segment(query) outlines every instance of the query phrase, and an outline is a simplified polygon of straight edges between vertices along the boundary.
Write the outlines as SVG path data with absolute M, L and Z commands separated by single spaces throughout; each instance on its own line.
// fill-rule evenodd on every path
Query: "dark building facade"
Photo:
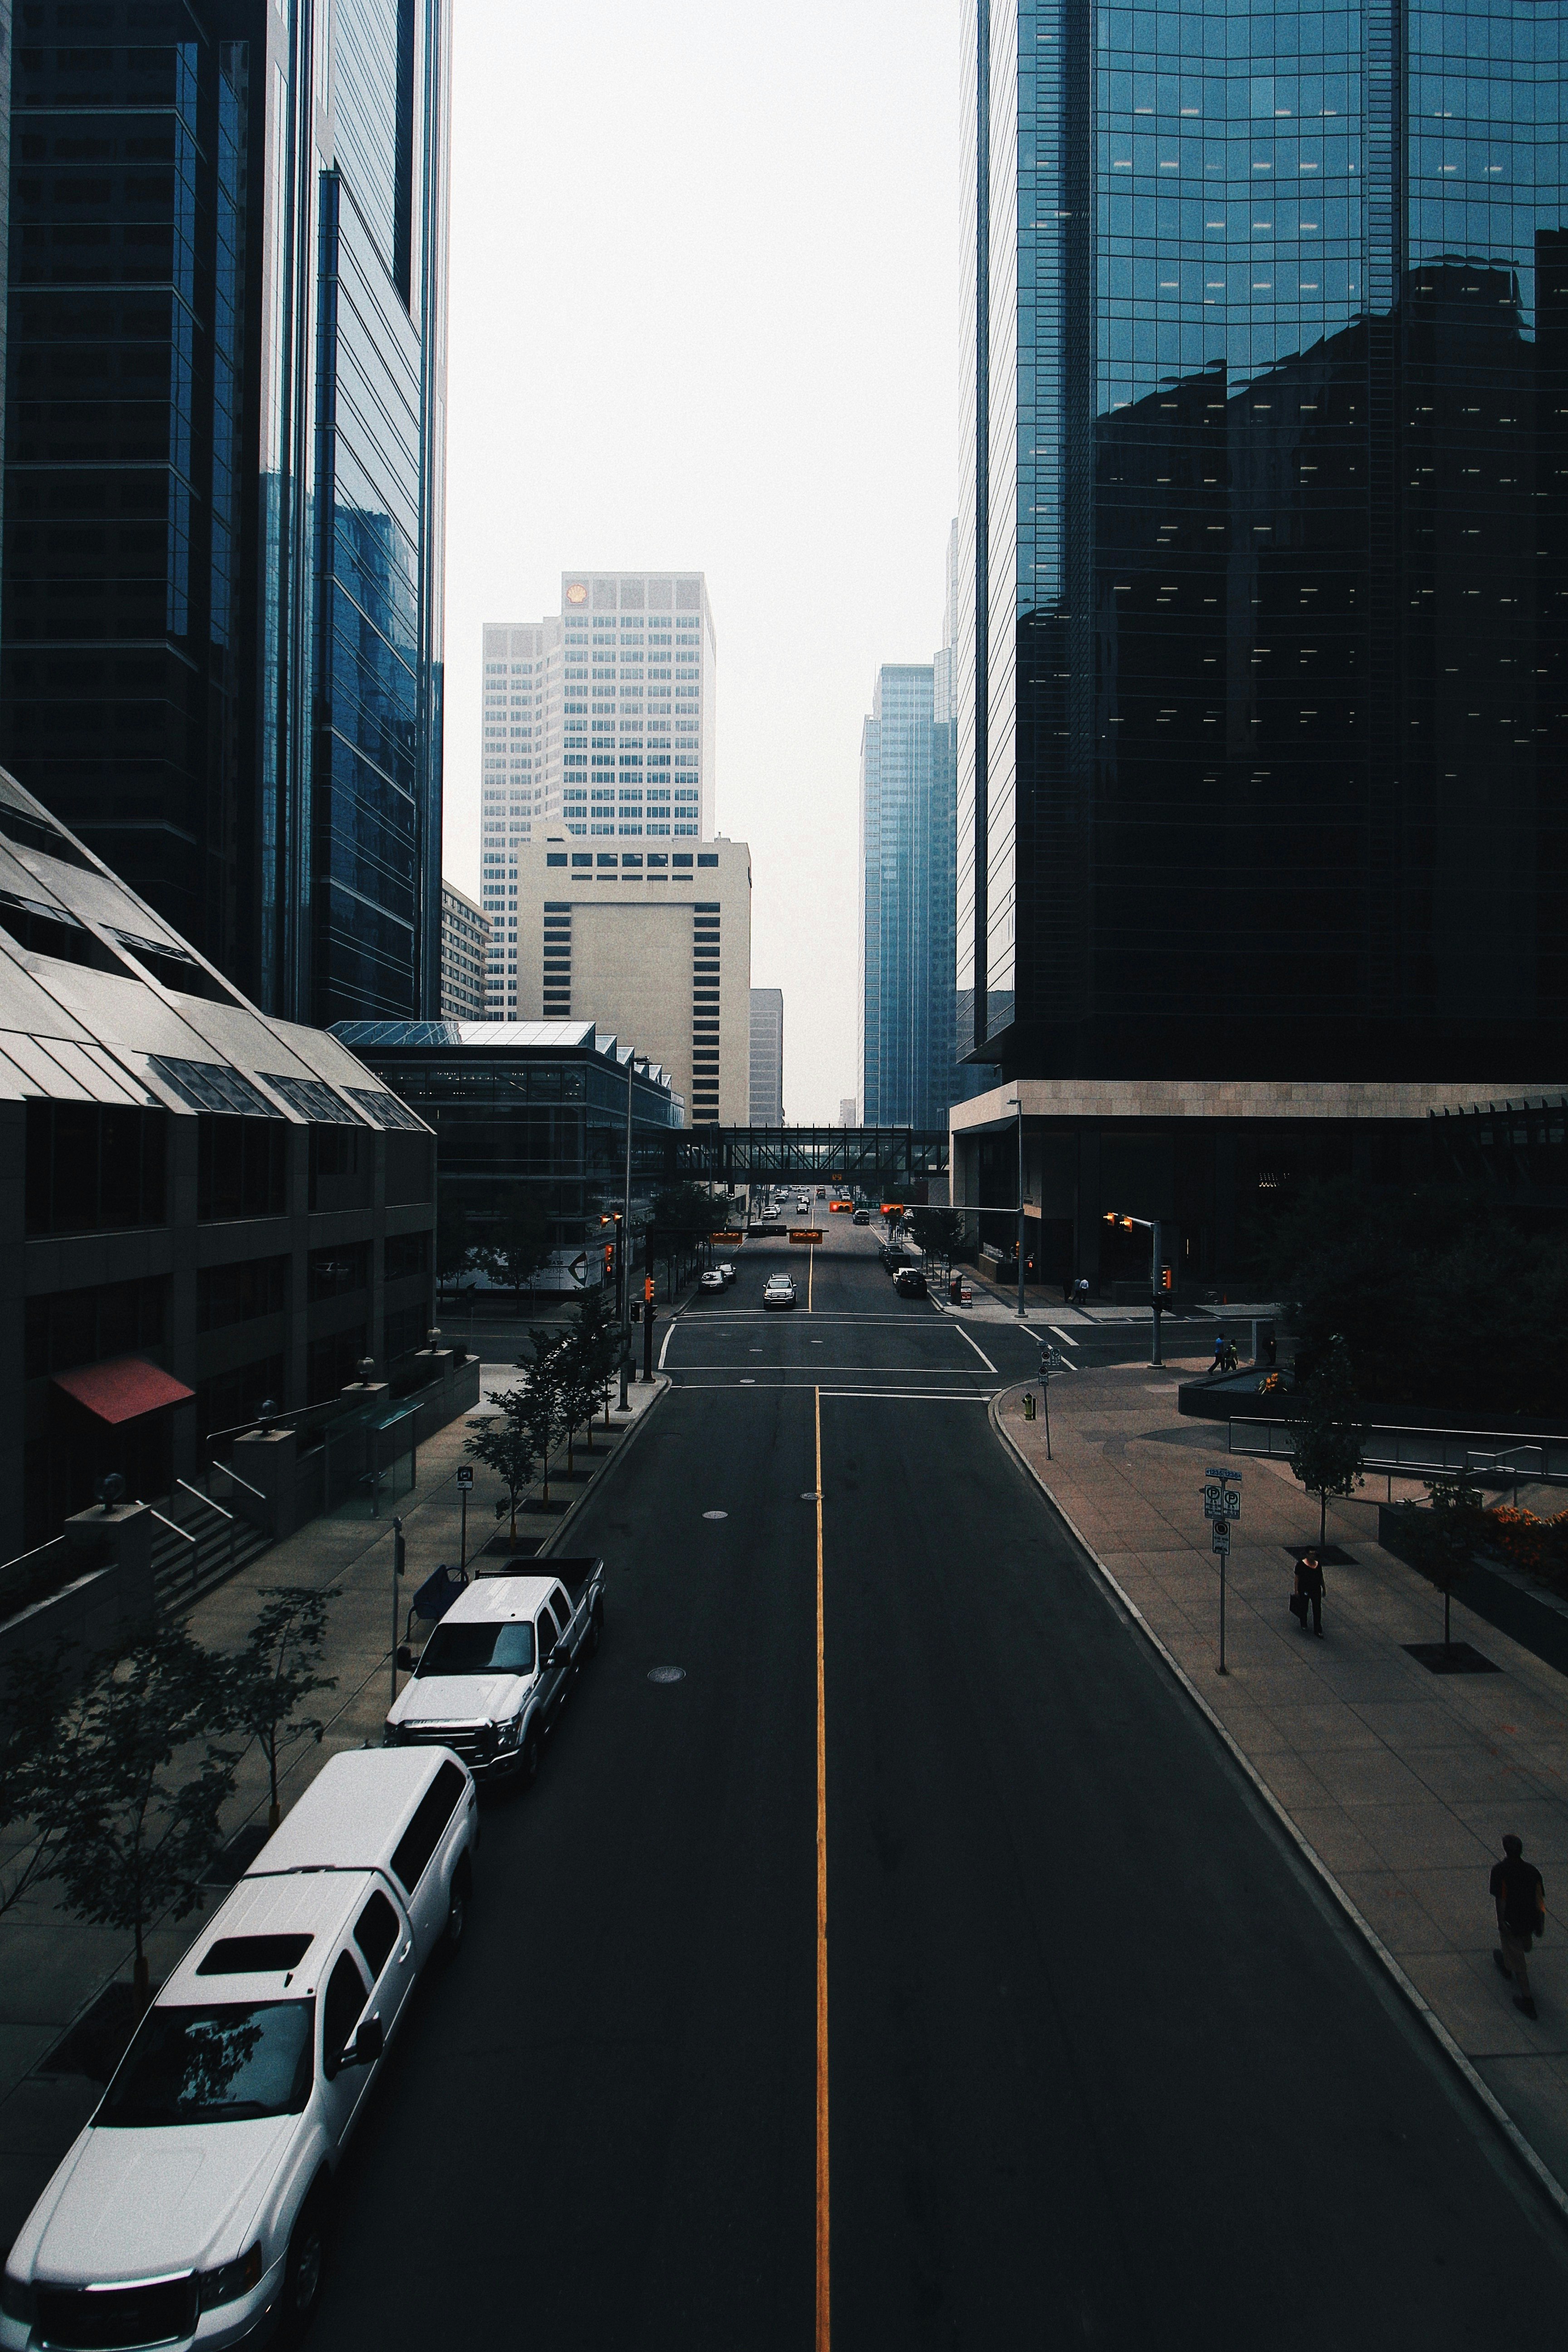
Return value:
M 967 30 L 968 416 L 957 661 L 958 981 L 973 1052 L 1014 1080 L 1426 1081 L 1461 1096 L 1493 1076 L 1560 1070 L 1568 994 L 1562 907 L 1568 875 L 1568 236 L 1564 236 L 1562 12 L 1533 0 L 1489 0 L 1462 11 L 1374 0 L 1347 9 L 1168 0 L 1088 11 L 1062 0 L 974 0 Z
M 447 5 L 444 0 L 342 0 L 283 12 L 255 0 L 38 0 L 17 15 L 11 93 L 10 245 L 3 594 L 0 598 L 0 758 L 216 964 L 268 1011 L 297 1020 L 435 1011 L 439 1000 Z

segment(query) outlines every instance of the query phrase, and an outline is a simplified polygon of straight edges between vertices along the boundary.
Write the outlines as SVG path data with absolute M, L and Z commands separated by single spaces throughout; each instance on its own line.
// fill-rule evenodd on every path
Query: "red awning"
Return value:
M 195 1391 L 144 1359 L 127 1357 L 56 1375 L 53 1382 L 102 1422 L 111 1425 L 120 1425 L 192 1398 Z

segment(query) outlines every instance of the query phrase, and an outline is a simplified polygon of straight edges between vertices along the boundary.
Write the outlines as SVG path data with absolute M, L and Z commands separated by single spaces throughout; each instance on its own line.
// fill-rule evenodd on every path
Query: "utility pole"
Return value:
M 391 1677 L 391 1699 L 395 1703 L 397 1696 L 397 1657 L 400 1615 L 400 1599 L 399 1581 L 405 1573 L 405 1556 L 404 1525 L 401 1516 L 395 1516 L 393 1521 L 394 1544 L 393 1549 Z
M 625 1181 L 621 1248 L 618 1253 L 622 1334 L 619 1410 L 627 1411 L 627 1389 L 630 1349 L 630 1290 L 629 1269 L 626 1262 L 629 1255 L 633 1113 L 633 1077 L 635 1055 L 628 1052 L 626 1069 L 626 1106 L 625 1151 Z
M 1016 1313 L 1020 1318 L 1026 1318 L 1025 1289 L 1025 1194 L 1024 1115 L 1020 1086 L 1020 1091 L 1015 1106 L 1017 1112 L 1017 1301 Z

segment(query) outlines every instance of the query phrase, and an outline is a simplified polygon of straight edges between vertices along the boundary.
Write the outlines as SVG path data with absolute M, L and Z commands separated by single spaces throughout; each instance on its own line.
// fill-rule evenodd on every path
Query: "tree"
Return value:
M 1401 1523 L 1398 1545 L 1400 1555 L 1442 1591 L 1445 1601 L 1444 1652 L 1451 1651 L 1451 1600 L 1454 1588 L 1471 1570 L 1476 1542 L 1488 1526 L 1483 1495 L 1461 1476 L 1426 1480 L 1430 1507 L 1408 1504 L 1394 1507 Z
M 507 1194 L 476 1249 L 476 1256 L 491 1279 L 519 1295 L 536 1272 L 548 1262 L 552 1245 L 551 1221 L 530 1192 L 515 1189 Z
M 1342 1336 L 1335 1334 L 1322 1350 L 1298 1395 L 1299 1411 L 1290 1419 L 1295 1474 L 1308 1490 L 1321 1494 L 1320 1549 L 1326 1539 L 1326 1505 L 1329 1495 L 1347 1496 L 1363 1481 L 1361 1465 L 1365 1430 L 1355 1423 L 1356 1392 L 1350 1354 Z
M 575 1318 L 567 1334 L 571 1374 L 565 1408 L 572 1418 L 568 1428 L 570 1468 L 572 1431 L 579 1421 L 585 1424 L 587 1447 L 593 1452 L 593 1416 L 602 1395 L 606 1397 L 616 1356 L 619 1328 L 600 1291 L 585 1293 L 577 1304 Z
M 921 1205 L 910 1211 L 910 1223 L 914 1239 L 927 1256 L 941 1256 L 950 1264 L 953 1249 L 962 1239 L 963 1222 L 962 1213 L 952 1209 Z
M 178 1921 L 196 1906 L 207 1868 L 221 1844 L 220 1810 L 233 1790 L 237 1754 L 217 1743 L 234 1722 L 226 1666 L 176 1626 L 147 1635 L 121 1658 L 100 1664 L 67 1712 L 36 1784 L 36 1802 L 55 1836 L 49 1874 L 62 1885 L 68 1905 L 81 1918 L 134 1935 L 136 1995 L 144 2003 L 150 1991 L 145 1932 L 165 1911 Z
M 565 1364 L 560 1334 L 537 1327 L 529 1333 L 531 1358 L 518 1362 L 528 1377 L 525 1391 L 524 1422 L 540 1458 L 543 1504 L 548 1505 L 549 1453 L 565 1429 Z
M 6 1670 L 0 1704 L 0 1835 L 14 1830 L 23 1832 L 21 1841 L 7 1856 L 0 1878 L 0 1914 L 4 1914 L 35 1885 L 50 1878 L 58 1825 L 48 1818 L 40 1795 L 48 1783 L 51 1748 L 58 1738 L 68 1687 L 63 1658 L 57 1654 L 51 1660 L 31 1657 L 13 1661 Z
M 276 1830 L 279 1821 L 279 1760 L 280 1750 L 310 1736 L 321 1741 L 325 1727 L 317 1717 L 296 1716 L 300 1702 L 316 1692 L 336 1689 L 338 1678 L 320 1673 L 329 1603 L 339 1596 L 336 1591 L 298 1586 L 265 1588 L 260 1597 L 266 1603 L 251 1627 L 243 1648 L 229 1661 L 230 1697 L 234 1724 L 260 1743 L 268 1762 L 269 1781 L 268 1831 Z
M 436 1239 L 436 1268 L 439 1290 L 460 1289 L 463 1276 L 472 1274 L 475 1239 L 466 1202 L 450 1186 L 438 1181 Z
M 493 1394 L 490 1401 L 496 1408 L 494 1415 L 479 1423 L 465 1443 L 465 1453 L 496 1474 L 507 1488 L 506 1499 L 496 1503 L 497 1517 L 510 1511 L 510 1540 L 515 1546 L 517 1512 L 534 1473 L 534 1445 L 528 1423 L 528 1391 L 520 1387 Z

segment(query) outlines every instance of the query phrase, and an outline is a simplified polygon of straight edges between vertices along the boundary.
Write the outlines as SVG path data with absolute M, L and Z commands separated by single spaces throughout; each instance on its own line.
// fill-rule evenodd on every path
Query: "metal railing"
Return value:
M 1367 1426 L 1362 1458 L 1363 1468 L 1388 1477 L 1390 1492 L 1394 1475 L 1415 1479 L 1474 1475 L 1510 1476 L 1516 1496 L 1521 1482 L 1568 1486 L 1568 1438 L 1373 1423 Z M 1231 1419 L 1227 1423 L 1227 1444 L 1232 1453 L 1288 1460 L 1293 1458 L 1292 1424 L 1285 1420 Z

